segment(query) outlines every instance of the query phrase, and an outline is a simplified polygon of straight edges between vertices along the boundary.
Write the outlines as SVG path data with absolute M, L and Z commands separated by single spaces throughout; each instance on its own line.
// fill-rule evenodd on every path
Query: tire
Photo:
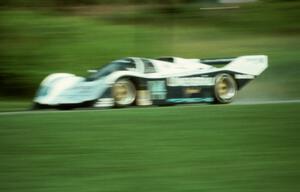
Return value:
M 33 103 L 29 109 L 32 110 L 40 110 L 49 108 L 49 106 L 42 104 L 37 103 Z
M 231 103 L 234 99 L 237 93 L 237 86 L 236 82 L 232 76 L 228 74 L 224 73 L 222 74 L 220 74 L 215 77 L 215 84 L 214 91 L 215 99 L 215 103 L 224 104 Z
M 32 110 L 37 110 L 42 109 L 42 106 L 41 105 L 37 103 L 33 103 L 29 109 Z
M 128 79 L 118 79 L 113 86 L 112 92 L 116 107 L 124 107 L 132 105 L 135 103 L 137 92 L 134 84 Z
M 58 110 L 71 110 L 75 108 L 73 105 L 60 105 L 56 107 Z

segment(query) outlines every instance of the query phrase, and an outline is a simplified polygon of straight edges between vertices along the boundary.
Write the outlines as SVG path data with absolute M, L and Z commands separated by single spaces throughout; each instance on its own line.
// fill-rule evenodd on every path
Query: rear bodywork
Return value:
M 237 89 L 240 90 L 249 82 L 257 77 L 267 68 L 268 64 L 267 56 L 263 55 L 256 55 L 252 56 L 243 56 L 234 58 L 212 59 L 187 59 L 175 57 L 164 57 L 156 59 L 149 59 L 132 57 L 117 61 L 122 62 L 131 62 L 135 66 L 132 68 L 127 68 L 123 70 L 116 70 L 104 76 L 93 78 L 80 77 L 72 74 L 62 73 L 51 74 L 43 80 L 33 101 L 38 105 L 50 107 L 69 106 L 110 107 L 114 106 L 114 98 L 112 92 L 112 87 L 117 80 L 121 78 L 126 78 L 133 82 L 137 90 L 137 94 L 135 104 L 140 106 L 155 105 L 164 105 L 182 103 L 214 102 L 215 98 L 214 94 L 215 78 L 218 74 L 225 73 L 231 75 L 235 80 L 237 85 Z

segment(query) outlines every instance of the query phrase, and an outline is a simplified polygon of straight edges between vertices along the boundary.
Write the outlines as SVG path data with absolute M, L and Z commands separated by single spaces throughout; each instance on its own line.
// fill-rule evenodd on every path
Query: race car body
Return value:
M 176 57 L 165 57 L 154 59 L 150 59 L 134 57 L 127 58 L 114 61 L 100 69 L 89 71 L 93 74 L 87 77 L 80 77 L 72 74 L 64 73 L 59 73 L 51 74 L 43 80 L 35 96 L 34 101 L 36 107 L 75 107 L 79 106 L 96 107 L 111 107 L 115 106 L 122 107 L 133 105 L 143 106 L 152 105 L 167 105 L 181 103 L 196 103 L 200 102 L 217 103 L 231 103 L 239 90 L 252 80 L 263 72 L 268 66 L 267 56 L 261 55 L 255 55 L 253 56 L 243 56 L 234 58 L 214 59 L 188 59 Z

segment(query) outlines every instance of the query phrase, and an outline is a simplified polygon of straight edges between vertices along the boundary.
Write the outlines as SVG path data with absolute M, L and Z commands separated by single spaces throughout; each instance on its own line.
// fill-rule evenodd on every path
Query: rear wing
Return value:
M 248 56 L 232 57 L 225 58 L 221 58 L 199 59 L 188 59 L 177 57 L 165 57 L 157 58 L 157 60 L 179 64 L 181 64 L 186 65 L 187 63 L 192 64 L 201 64 L 214 66 L 218 66 L 220 69 L 233 72 L 252 75 L 257 76 L 261 74 L 268 66 L 268 57 L 265 55 L 252 55 Z
M 221 58 L 215 58 L 197 59 L 190 59 L 177 57 L 167 56 L 165 57 L 160 57 L 155 59 L 158 60 L 173 63 L 187 63 L 185 62 L 194 63 L 200 63 L 208 65 L 224 65 L 229 63 L 233 61 L 237 57 Z
M 209 59 L 200 59 L 199 61 L 204 64 L 211 65 L 226 65 L 221 69 L 240 73 L 247 74 L 257 76 L 261 74 L 268 66 L 268 57 L 265 55 L 252 55 L 250 56 L 231 57 L 229 58 Z
M 238 57 L 222 68 L 225 70 L 232 71 L 234 71 L 232 72 L 247 74 L 257 76 L 261 74 L 268 66 L 268 57 L 265 55 L 255 55 L 251 56 L 244 56 Z
M 199 62 L 204 64 L 211 65 L 224 65 L 228 64 L 234 60 L 235 59 L 237 58 L 235 57 L 231 57 L 227 58 L 213 58 L 199 59 Z
M 251 56 L 247 56 L 233 57 L 227 58 L 207 59 L 199 59 L 200 63 L 208 65 L 223 65 L 222 68 L 223 70 L 234 71 L 232 72 L 247 74 L 257 76 L 261 74 L 268 66 L 268 57 L 265 55 L 249 55 Z

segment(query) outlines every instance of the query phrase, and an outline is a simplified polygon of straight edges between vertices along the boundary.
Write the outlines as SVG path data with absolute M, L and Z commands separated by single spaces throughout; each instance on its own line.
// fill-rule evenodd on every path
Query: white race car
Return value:
M 134 105 L 142 106 L 153 105 L 169 105 L 181 103 L 197 103 L 202 102 L 223 104 L 232 102 L 239 90 L 245 85 L 263 72 L 267 68 L 268 64 L 267 56 L 263 55 L 255 55 L 253 56 L 242 56 L 234 58 L 214 59 L 188 59 L 176 57 L 163 57 L 155 59 L 151 59 L 132 57 L 113 61 L 109 64 L 97 70 L 90 70 L 90 76 L 86 77 L 80 77 L 72 74 L 64 73 L 57 73 L 49 75 L 42 81 L 34 99 L 35 108 L 43 108 L 47 107 L 62 108 L 87 107 L 124 107 Z

